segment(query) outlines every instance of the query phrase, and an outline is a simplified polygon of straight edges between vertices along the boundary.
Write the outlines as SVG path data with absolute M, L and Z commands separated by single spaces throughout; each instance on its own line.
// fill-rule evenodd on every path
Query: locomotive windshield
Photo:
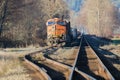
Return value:
M 65 22 L 57 22 L 57 24 L 62 25 L 64 26 L 65 24 Z
M 52 25 L 57 24 L 64 26 L 66 25 L 66 23 L 61 21 L 56 22 L 50 21 L 48 23 L 47 21 L 47 26 L 48 26 Z
M 48 22 L 47 25 L 49 26 L 50 25 L 54 25 L 56 23 L 54 22 Z

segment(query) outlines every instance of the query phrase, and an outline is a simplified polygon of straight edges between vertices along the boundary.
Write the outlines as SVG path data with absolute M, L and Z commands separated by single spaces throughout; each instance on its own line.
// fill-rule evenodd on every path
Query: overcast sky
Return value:
M 120 0 L 111 0 L 112 2 L 115 6 L 120 8 Z
M 74 12 L 79 12 L 81 7 L 85 0 L 64 0 L 68 5 L 70 9 L 76 11 Z M 120 0 L 110 0 L 115 6 L 120 8 Z

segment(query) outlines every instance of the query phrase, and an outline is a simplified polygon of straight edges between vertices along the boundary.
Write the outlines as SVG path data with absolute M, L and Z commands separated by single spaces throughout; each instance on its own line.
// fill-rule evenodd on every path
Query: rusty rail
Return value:
M 46 73 L 45 71 L 44 71 L 38 66 L 32 62 L 27 58 L 28 56 L 27 54 L 24 58 L 25 62 L 36 69 L 38 72 L 39 70 L 39 73 L 43 75 L 45 79 L 46 80 L 52 80 L 50 76 L 47 74 Z
M 86 37 L 82 37 L 80 44 L 79 51 L 78 49 L 77 55 L 75 60 L 74 65 L 72 68 L 71 74 L 70 75 L 69 80 L 73 80 L 73 76 L 76 77 L 74 75 L 77 71 L 77 75 L 78 73 L 82 75 L 83 78 L 84 76 L 84 79 L 89 80 L 97 80 L 98 78 L 93 75 L 92 75 L 92 77 L 90 73 L 84 73 L 87 71 L 83 72 L 85 70 L 82 71 L 78 69 L 77 68 L 78 60 L 79 56 L 83 56 L 79 54 L 81 54 L 80 51 L 82 46 L 83 48 L 82 43 L 83 45 L 83 41 L 84 39 L 85 43 L 89 46 L 85 48 L 90 48 L 88 50 L 92 51 L 89 53 L 93 53 L 91 54 L 95 56 L 91 58 L 94 58 L 96 60 L 98 65 L 99 65 L 98 70 L 100 71 L 96 72 L 92 72 L 91 70 L 92 74 L 94 74 L 99 76 L 100 75 L 101 76 L 101 73 L 104 73 L 102 75 L 105 75 L 103 76 L 102 77 L 102 78 L 110 80 L 116 80 L 114 78 L 109 71 L 102 62 L 101 59 L 100 59 L 92 48 L 88 41 L 86 41 L 88 40 L 84 38 Z M 92 66 L 87 63 L 86 64 L 89 66 Z M 89 55 L 90 57 L 90 54 Z M 98 74 L 99 72 L 99 75 Z
M 109 79 L 110 80 L 115 80 L 115 79 L 107 68 L 103 63 L 101 60 L 92 47 L 92 45 L 88 42 L 90 41 L 87 41 L 86 37 L 85 39 L 88 45 L 90 45 L 90 47 L 93 53 L 97 58 L 99 62 L 101 65 L 100 64 L 101 70 L 101 71 L 105 72 L 107 75 Z
M 43 52 L 48 51 L 46 50 L 51 48 L 53 47 L 49 47 L 43 50 L 34 52 L 27 55 L 25 55 L 24 59 L 28 65 L 32 66 L 33 67 L 37 70 L 42 74 L 42 77 L 43 75 L 46 80 L 52 80 L 52 77 L 48 74 L 52 74 L 56 75 L 57 73 L 58 72 L 53 70 L 48 66 L 49 68 L 49 69 L 47 68 L 47 71 L 45 68 L 47 67 L 44 68 L 44 67 L 41 67 L 37 64 L 33 62 L 35 61 L 32 61 L 31 56 L 31 55 L 35 55 L 41 53 L 39 52 Z M 55 61 L 47 58 L 45 57 L 44 56 L 45 60 L 45 61 L 42 62 L 47 62 L 48 63 L 53 65 L 51 66 L 60 67 L 62 69 L 63 69 L 69 73 L 67 74 L 69 74 L 71 70 L 69 69 L 72 69 L 68 66 Z M 51 70 L 55 72 L 50 72 L 49 73 L 49 70 L 50 69 L 50 71 L 51 71 Z M 66 80 L 68 78 L 67 76 Z M 44 63 L 43 65 L 45 66 Z M 41 69 L 43 68 L 45 69 Z M 60 77 L 60 76 L 59 75 L 59 77 Z
M 38 71 L 39 71 L 40 75 L 41 73 L 43 77 L 44 75 L 45 80 L 52 80 L 50 76 L 41 68 L 33 62 L 32 61 L 30 58 L 29 60 L 30 56 L 31 55 L 36 54 L 41 52 L 47 49 L 51 48 L 53 47 L 48 47 L 42 50 L 40 50 L 30 53 L 29 54 L 24 56 L 24 60 L 27 64 L 31 66 Z M 54 47 L 55 47 L 55 46 L 54 45 Z

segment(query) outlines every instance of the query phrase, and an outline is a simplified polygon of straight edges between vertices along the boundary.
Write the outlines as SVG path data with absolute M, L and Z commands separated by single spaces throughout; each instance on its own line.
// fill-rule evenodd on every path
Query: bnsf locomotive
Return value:
M 65 20 L 58 18 L 52 18 L 54 19 L 50 19 L 46 22 L 47 28 L 47 40 L 48 44 L 54 44 L 58 43 L 56 44 L 63 42 L 70 42 L 72 38 L 71 32 L 70 28 L 71 30 L 70 26 L 70 22 L 69 22 L 66 20 Z

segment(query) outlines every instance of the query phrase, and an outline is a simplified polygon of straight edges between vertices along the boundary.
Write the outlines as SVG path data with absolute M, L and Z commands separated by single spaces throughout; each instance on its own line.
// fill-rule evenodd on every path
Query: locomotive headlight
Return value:
M 52 37 L 51 33 L 50 35 L 49 33 L 47 37 L 48 39 Z

